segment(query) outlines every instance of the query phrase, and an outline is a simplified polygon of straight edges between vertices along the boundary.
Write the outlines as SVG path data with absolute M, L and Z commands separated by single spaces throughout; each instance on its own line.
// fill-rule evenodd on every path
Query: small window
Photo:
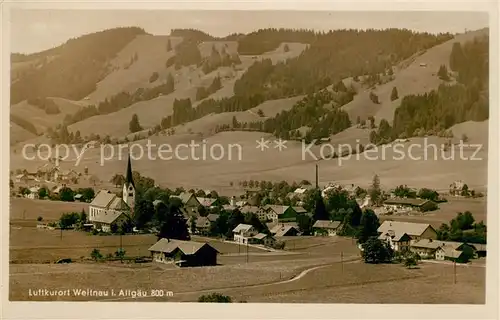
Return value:
M 129 193 L 128 196 L 131 197 L 133 196 L 133 193 Z
M 132 186 L 130 186 L 129 189 L 131 192 L 133 190 Z

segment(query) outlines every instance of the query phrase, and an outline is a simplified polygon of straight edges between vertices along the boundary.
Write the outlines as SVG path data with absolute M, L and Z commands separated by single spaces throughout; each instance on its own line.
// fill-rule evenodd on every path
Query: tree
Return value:
M 208 295 L 203 295 L 198 298 L 198 302 L 202 302 L 219 303 L 231 303 L 232 301 L 231 297 L 230 296 L 226 296 L 219 293 L 212 293 Z
M 372 184 L 371 187 L 369 191 L 369 195 L 371 200 L 374 204 L 378 204 L 380 202 L 381 198 L 380 180 L 378 175 L 376 174 L 375 174 L 372 180 Z
M 447 69 L 445 65 L 441 65 L 439 69 L 437 74 L 440 79 L 443 80 L 448 81 L 449 79 L 448 73 Z
M 397 99 L 398 99 L 399 95 L 398 97 L 398 92 L 396 87 L 393 87 L 391 94 L 391 98 L 390 96 L 391 101 L 393 101 Z
M 370 237 L 377 236 L 378 232 L 377 229 L 379 228 L 380 224 L 379 220 L 374 211 L 370 209 L 365 209 L 361 218 L 360 224 L 360 228 L 358 238 L 358 242 L 362 244 L 367 241 Z
M 43 219 L 43 217 L 39 216 L 37 218 L 38 223 L 39 221 L 40 223 Z
M 12 179 L 10 179 L 9 183 L 10 189 L 13 189 L 14 187 L 14 183 Z
M 190 230 L 193 235 L 196 231 L 196 219 L 197 221 L 196 216 L 195 218 L 194 216 L 190 218 Z
M 110 182 L 114 184 L 115 186 L 116 187 L 121 186 L 123 185 L 125 181 L 125 177 L 121 174 L 116 174 L 111 178 Z
M 38 195 L 40 199 L 43 199 L 48 196 L 48 193 L 47 188 L 43 187 L 38 190 Z
M 455 71 L 459 71 L 459 68 L 463 65 L 465 60 L 465 56 L 461 46 L 460 42 L 455 42 L 452 47 L 452 52 L 451 50 L 449 65 L 451 70 Z
M 464 133 L 463 135 L 462 133 L 461 141 L 464 143 L 468 142 L 469 140 L 468 136 Z
M 262 109 L 258 109 L 257 113 L 260 117 L 264 117 L 265 116 L 263 110 Z
M 285 44 L 283 48 L 284 52 L 289 52 L 290 50 L 289 46 L 287 45 L 289 44 Z
M 116 252 L 115 250 L 115 257 L 119 258 L 121 261 L 125 257 L 126 251 L 126 250 L 122 248 L 118 248 Z
M 138 114 L 133 114 L 131 121 L 129 123 L 129 129 L 131 133 L 133 133 L 138 132 L 143 130 L 143 129 L 140 124 L 139 119 L 137 115 Z
M 68 187 L 65 187 L 60 190 L 59 195 L 61 201 L 72 202 L 74 201 L 74 193 L 72 189 Z
M 307 215 L 304 215 L 302 214 L 297 216 L 297 221 L 298 227 L 302 235 L 311 235 L 312 233 L 312 227 L 314 223 L 313 224 L 312 218 Z
M 103 257 L 99 249 L 94 248 L 91 253 L 90 255 L 92 259 L 95 259 L 93 260 L 97 261 L 103 258 Z
M 369 237 L 363 245 L 362 257 L 366 263 L 375 263 L 373 264 L 388 262 L 392 260 L 394 253 L 388 244 L 383 243 L 381 240 L 376 237 Z
M 326 209 L 325 202 L 324 204 L 323 198 L 320 191 L 318 189 L 316 192 L 315 206 L 314 209 L 314 220 L 329 220 L 329 215 Z
M 87 220 L 87 216 L 85 210 L 86 209 L 82 209 L 81 214 L 80 212 L 79 220 L 81 223 L 85 223 Z
M 63 213 L 60 218 L 59 221 L 59 225 L 62 229 L 66 229 L 76 224 L 79 220 L 79 214 L 75 212 L 71 212 L 73 213 Z
M 173 204 L 170 204 L 166 213 L 165 220 L 162 222 L 158 236 L 158 238 L 162 238 L 184 240 L 189 240 L 190 238 L 186 222 L 186 220 L 182 214 L 179 207 Z
M 417 253 L 409 252 L 404 258 L 404 263 L 405 267 L 409 268 L 409 269 L 414 267 L 418 265 L 418 261 L 421 259 L 419 255 Z
M 372 102 L 376 104 L 379 104 L 379 100 L 377 95 L 373 92 L 370 92 L 369 97 Z

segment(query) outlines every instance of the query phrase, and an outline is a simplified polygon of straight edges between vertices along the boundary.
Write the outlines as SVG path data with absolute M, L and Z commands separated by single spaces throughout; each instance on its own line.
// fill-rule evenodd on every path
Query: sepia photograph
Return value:
M 486 305 L 487 265 L 492 243 L 487 243 L 489 199 L 488 183 L 497 183 L 497 173 L 489 173 L 489 141 L 498 144 L 490 134 L 490 22 L 488 12 L 431 11 L 372 11 L 77 9 L 12 8 L 9 14 L 9 92 L 10 140 L 3 150 L 9 164 L 8 231 L 3 248 L 8 252 L 8 301 L 15 302 L 194 302 L 198 303 Z

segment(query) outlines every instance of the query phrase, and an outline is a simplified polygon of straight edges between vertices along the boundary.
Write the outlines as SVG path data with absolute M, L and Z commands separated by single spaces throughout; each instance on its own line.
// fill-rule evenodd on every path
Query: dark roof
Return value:
M 130 154 L 129 154 L 127 167 L 125 183 L 127 184 L 127 186 L 131 184 L 134 188 L 135 190 L 135 185 L 133 180 L 133 176 L 132 172 Z
M 406 205 L 420 207 L 429 202 L 431 201 L 424 199 L 403 198 L 396 198 L 394 199 L 389 199 L 384 202 L 384 204 L 395 205 Z
M 207 243 L 204 243 L 192 241 L 186 241 L 170 239 L 162 238 L 156 243 L 147 250 L 157 252 L 172 253 L 176 249 L 181 250 L 184 254 L 189 255 L 195 254 L 197 252 L 204 246 L 208 246 L 215 251 L 218 252 L 218 251 Z

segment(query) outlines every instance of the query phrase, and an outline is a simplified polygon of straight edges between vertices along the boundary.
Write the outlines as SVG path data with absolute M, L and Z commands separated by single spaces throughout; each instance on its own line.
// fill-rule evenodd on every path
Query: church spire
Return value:
M 131 164 L 131 159 L 130 154 L 129 152 L 128 160 L 126 176 L 125 182 L 128 186 L 129 185 L 131 184 L 135 189 L 135 185 L 133 179 Z

